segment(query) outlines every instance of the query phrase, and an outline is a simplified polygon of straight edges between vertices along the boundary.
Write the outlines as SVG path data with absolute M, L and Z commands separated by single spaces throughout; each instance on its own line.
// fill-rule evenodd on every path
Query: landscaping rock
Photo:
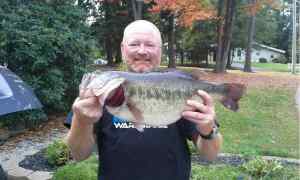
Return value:
M 44 155 L 45 151 L 45 149 L 42 149 L 42 150 L 32 155 L 26 156 L 19 164 L 19 166 L 24 168 L 27 169 L 35 171 L 42 171 L 53 172 L 56 168 L 50 165 Z

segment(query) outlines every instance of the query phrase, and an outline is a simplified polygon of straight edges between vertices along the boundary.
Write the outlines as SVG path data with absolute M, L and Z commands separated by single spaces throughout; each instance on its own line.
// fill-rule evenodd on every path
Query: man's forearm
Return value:
M 221 149 L 222 141 L 222 136 L 219 132 L 213 139 L 208 140 L 201 138 L 200 134 L 197 138 L 196 145 L 196 146 L 201 155 L 208 160 L 212 160 L 216 159 L 216 158 L 218 154 Z
M 87 124 L 81 124 L 78 118 L 77 119 L 75 115 L 73 117 L 72 124 L 71 128 L 67 135 L 66 140 L 66 142 L 70 149 L 72 154 L 73 158 L 78 161 L 86 159 L 91 154 L 93 146 L 95 143 L 93 132 L 93 125 L 91 124 L 85 125 Z

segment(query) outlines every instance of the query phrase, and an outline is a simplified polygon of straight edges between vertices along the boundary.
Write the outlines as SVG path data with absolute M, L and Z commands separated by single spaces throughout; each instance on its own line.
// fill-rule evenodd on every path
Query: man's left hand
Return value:
M 187 100 L 187 106 L 185 110 L 182 113 L 183 118 L 190 121 L 195 123 L 197 127 L 198 130 L 204 135 L 208 135 L 212 130 L 215 125 L 215 110 L 213 100 L 211 96 L 206 92 L 201 90 L 198 90 L 197 95 L 198 95 L 202 98 L 203 102 L 202 103 L 195 100 Z

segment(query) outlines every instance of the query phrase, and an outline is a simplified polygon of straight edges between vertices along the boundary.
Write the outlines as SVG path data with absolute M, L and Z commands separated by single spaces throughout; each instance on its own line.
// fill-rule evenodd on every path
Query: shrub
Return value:
M 0 64 L 7 63 L 9 68 L 23 79 L 27 83 L 31 86 L 44 106 L 47 111 L 66 111 L 70 106 L 77 94 L 78 85 L 85 70 L 85 65 L 92 59 L 91 55 L 95 47 L 95 41 L 92 37 L 89 29 L 85 23 L 86 12 L 78 6 L 75 6 L 73 0 L 57 1 L 59 3 L 48 4 L 44 1 L 18 0 L 1 0 L 0 7 Z
M 1 123 L 0 127 L 8 127 L 8 129 L 13 130 L 21 130 L 29 128 L 29 129 L 32 128 L 38 127 L 41 123 L 47 120 L 47 117 L 43 110 L 39 109 L 33 109 L 35 110 L 30 110 L 17 112 L 8 114 L 0 117 L 0 121 Z
M 97 178 L 98 164 L 98 160 L 95 155 L 84 161 L 80 162 L 71 163 L 57 169 L 57 170 L 54 174 L 52 179 L 55 180 L 96 180 Z
M 65 165 L 70 159 L 70 152 L 68 147 L 65 142 L 61 140 L 57 140 L 52 144 L 47 147 L 46 152 L 46 157 L 49 163 L 50 164 L 54 166 L 58 166 Z
M 262 63 L 267 63 L 267 59 L 265 58 L 259 58 L 259 62 Z
M 288 63 L 288 59 L 283 55 L 281 55 L 277 58 L 275 58 L 271 61 L 274 63 L 280 63 L 284 64 Z
M 268 176 L 274 176 L 281 173 L 283 171 L 283 167 L 280 162 L 276 161 L 268 161 L 258 157 L 256 157 L 256 158 L 246 163 L 241 166 L 242 171 L 243 171 L 248 174 L 255 177 L 262 178 Z

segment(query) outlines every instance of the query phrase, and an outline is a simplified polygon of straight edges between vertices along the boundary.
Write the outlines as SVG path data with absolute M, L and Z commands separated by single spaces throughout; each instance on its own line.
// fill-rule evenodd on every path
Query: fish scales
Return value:
M 201 89 L 211 94 L 218 94 L 223 95 L 222 104 L 232 110 L 237 110 L 238 106 L 237 102 L 241 97 L 244 91 L 244 87 L 242 85 L 234 84 L 217 84 L 195 79 L 185 73 L 176 71 L 164 72 L 136 73 L 116 71 L 110 71 L 106 72 L 98 72 L 92 73 L 95 78 L 89 83 L 88 87 L 94 89 L 96 95 L 109 94 L 104 92 L 104 90 L 125 92 L 123 94 L 114 92 L 117 94 L 122 94 L 124 97 L 122 103 L 112 103 L 117 102 L 120 97 L 113 96 L 105 101 L 106 107 L 109 112 L 125 120 L 141 123 L 147 125 L 155 126 L 168 125 L 175 122 L 181 118 L 181 113 L 186 105 L 186 99 L 196 99 L 201 100 L 196 94 L 197 90 Z

